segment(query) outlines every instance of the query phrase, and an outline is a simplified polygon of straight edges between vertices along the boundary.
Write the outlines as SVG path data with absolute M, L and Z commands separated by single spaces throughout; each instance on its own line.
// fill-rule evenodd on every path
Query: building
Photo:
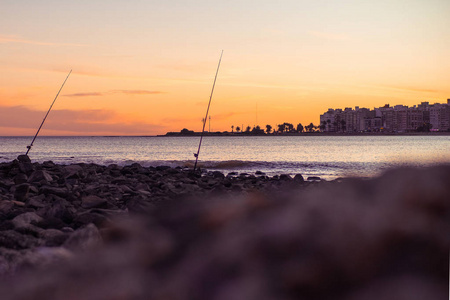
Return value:
M 403 105 L 396 105 L 392 107 L 388 104 L 382 107 L 371 109 L 357 107 L 356 105 L 355 109 L 350 108 L 340 109 L 330 109 L 320 116 L 320 120 L 322 131 L 327 132 L 343 132 L 347 133 L 362 132 L 412 132 L 431 128 L 434 131 L 450 131 L 450 99 L 448 99 L 446 104 L 437 103 L 430 105 L 429 102 L 422 102 L 421 104 L 410 107 Z

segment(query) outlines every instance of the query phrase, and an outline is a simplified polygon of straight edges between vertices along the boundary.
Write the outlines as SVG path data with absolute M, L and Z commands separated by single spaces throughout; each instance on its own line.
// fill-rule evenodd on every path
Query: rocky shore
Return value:
M 89 164 L 57 165 L 51 162 L 32 163 L 27 156 L 20 156 L 16 161 L 0 164 L 0 291 L 3 299 L 328 299 L 447 299 L 450 235 L 450 165 L 424 169 L 404 169 L 394 170 L 374 179 L 342 179 L 327 183 L 317 178 L 304 179 L 301 175 L 268 177 L 263 174 L 223 174 L 219 172 L 195 172 L 186 169 L 165 167 L 145 168 L 137 164 L 123 167 Z

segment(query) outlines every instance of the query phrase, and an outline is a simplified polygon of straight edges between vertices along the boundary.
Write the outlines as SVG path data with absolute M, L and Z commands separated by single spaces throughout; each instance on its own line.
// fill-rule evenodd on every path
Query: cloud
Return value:
M 69 97 L 83 97 L 98 96 L 102 96 L 105 94 L 98 92 L 93 92 L 89 93 L 81 93 L 67 94 L 62 96 Z
M 94 110 L 52 110 L 43 127 L 43 133 L 50 131 L 57 134 L 59 132 L 83 135 L 87 134 L 94 135 L 150 135 L 165 131 L 165 126 L 142 122 L 124 121 L 121 115 L 112 110 L 105 110 L 98 109 Z M 0 106 L 0 127 L 7 128 L 11 128 L 11 130 L 24 129 L 28 129 L 31 135 L 37 129 L 45 114 L 45 111 L 33 110 L 23 106 Z
M 113 90 L 112 93 L 120 93 L 130 95 L 147 95 L 158 94 L 162 94 L 166 92 L 158 91 L 138 90 Z
M 67 46 L 84 47 L 89 45 L 80 44 L 66 43 L 45 42 L 36 41 L 32 40 L 29 40 L 18 37 L 14 35 L 0 35 L 0 44 L 16 43 L 27 44 L 45 46 Z
M 67 97 L 86 97 L 99 96 L 103 96 L 109 94 L 116 94 L 137 95 L 152 95 L 163 94 L 167 92 L 159 91 L 139 90 L 110 90 L 112 91 L 104 92 L 90 92 L 82 93 L 66 94 L 62 96 Z
M 330 40 L 348 40 L 350 39 L 347 35 L 343 34 L 338 34 L 330 33 L 315 31 L 308 31 L 308 34 L 317 37 Z

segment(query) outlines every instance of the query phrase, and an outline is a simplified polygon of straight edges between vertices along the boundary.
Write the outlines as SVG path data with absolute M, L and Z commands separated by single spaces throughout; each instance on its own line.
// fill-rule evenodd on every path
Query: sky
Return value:
M 333 0 L 286 0 L 274 1 L 264 0 L 192 1 L 86 0 L 71 1 L 61 0 L 1 0 L 0 8 L 0 136 L 34 135 L 69 71 L 73 70 L 46 121 L 40 135 L 156 135 L 185 128 L 200 132 L 220 55 L 224 51 L 210 110 L 211 131 L 231 131 L 231 126 L 273 126 L 286 122 L 297 124 L 319 123 L 319 116 L 329 108 L 361 107 L 374 108 L 385 104 L 413 106 L 423 101 L 446 103 L 450 92 L 450 1 L 446 0 Z

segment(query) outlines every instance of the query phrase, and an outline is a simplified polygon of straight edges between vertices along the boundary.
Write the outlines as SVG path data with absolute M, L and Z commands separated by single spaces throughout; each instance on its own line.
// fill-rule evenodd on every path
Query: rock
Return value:
M 47 172 L 43 170 L 36 170 L 29 176 L 28 181 L 28 182 L 32 183 L 35 182 L 39 182 L 43 184 L 47 184 L 53 180 L 52 176 Z
M 67 188 L 62 188 L 45 185 L 46 186 L 42 186 L 39 190 L 40 193 L 48 195 L 48 194 L 55 195 L 56 195 L 60 197 L 66 197 L 68 193 L 69 192 Z
M 25 228 L 29 226 L 33 222 L 38 222 L 42 221 L 42 217 L 38 216 L 35 212 L 26 212 L 28 213 L 24 213 L 17 216 L 12 220 L 12 222 L 16 229 L 19 228 Z
M 10 249 L 28 249 L 36 246 L 39 244 L 39 240 L 36 238 L 30 235 L 25 235 L 18 232 L 14 230 L 7 230 L 3 231 L 0 231 L 0 248 L 2 247 Z
M 296 174 L 294 177 L 294 181 L 299 182 L 304 182 L 304 179 L 302 175 L 300 174 Z
M 20 162 L 31 163 L 31 159 L 27 156 L 29 155 L 24 154 L 26 155 L 19 155 L 17 158 L 18 161 Z
M 52 202 L 50 208 L 46 211 L 45 216 L 47 218 L 56 218 L 61 220 L 66 223 L 71 223 L 73 220 L 75 213 L 75 209 L 71 208 L 71 204 L 66 200 L 57 196 L 52 196 L 53 201 Z
M 20 172 L 27 174 L 31 174 L 34 170 L 34 167 L 32 163 L 30 162 L 18 162 L 18 164 Z
M 212 171 L 212 176 L 217 179 L 221 179 L 225 178 L 225 175 L 223 173 L 218 171 L 214 171 L 213 173 Z
M 59 218 L 51 217 L 46 217 L 41 221 L 36 223 L 35 225 L 40 228 L 45 229 L 61 229 L 67 226 L 67 224 L 60 219 Z
M 19 266 L 20 270 L 29 270 L 27 271 L 36 270 L 42 270 L 55 265 L 57 262 L 60 263 L 69 260 L 73 258 L 73 253 L 67 249 L 62 247 L 52 247 L 46 246 L 44 247 L 39 247 L 25 253 L 22 258 Z
M 69 235 L 70 234 L 68 234 L 56 229 L 47 229 L 40 232 L 39 237 L 43 239 L 45 241 L 44 245 L 48 247 L 56 247 L 60 246 L 68 239 Z
M 14 198 L 18 201 L 24 202 L 27 199 L 30 188 L 30 186 L 28 183 L 25 183 L 18 185 L 15 187 Z
M 78 227 L 82 227 L 87 225 L 89 224 L 93 224 L 99 228 L 103 227 L 109 220 L 105 215 L 100 213 L 91 211 L 86 212 L 75 215 L 73 221 L 74 226 Z
M 72 233 L 68 239 L 64 242 L 63 247 L 73 251 L 84 251 L 100 246 L 102 243 L 102 239 L 98 230 L 96 226 L 92 224 L 90 224 L 85 227 L 79 229 Z
M 281 181 L 291 181 L 292 179 L 290 175 L 286 174 L 281 174 L 279 178 Z
M 255 174 L 256 175 L 266 175 L 264 172 L 260 171 L 256 171 Z
M 67 179 L 78 179 L 84 177 L 83 170 L 83 168 L 79 165 L 69 165 L 63 167 L 64 173 L 64 177 Z
M 28 177 L 27 175 L 23 173 L 21 173 L 17 174 L 14 178 L 14 183 L 17 185 L 21 184 L 29 182 L 28 181 Z
M 319 181 L 322 179 L 320 177 L 314 176 L 310 176 L 306 179 L 309 181 Z
M 5 200 L 1 200 L 0 203 L 0 214 L 4 214 L 9 212 L 14 206 L 14 203 L 11 201 Z
M 0 180 L 0 188 L 6 189 L 8 190 L 14 185 L 15 185 L 14 181 L 13 181 L 9 179 L 4 179 Z
M 169 166 L 157 166 L 156 169 L 158 171 L 163 171 L 171 169 L 171 167 Z
M 94 195 L 88 195 L 90 196 L 82 197 L 82 202 L 81 206 L 84 208 L 99 208 L 104 207 L 107 205 L 107 201 L 106 200 Z
M 26 205 L 33 208 L 41 208 L 45 207 L 44 201 L 46 197 L 44 196 L 46 195 L 42 194 L 38 196 L 29 197 L 26 202 Z

